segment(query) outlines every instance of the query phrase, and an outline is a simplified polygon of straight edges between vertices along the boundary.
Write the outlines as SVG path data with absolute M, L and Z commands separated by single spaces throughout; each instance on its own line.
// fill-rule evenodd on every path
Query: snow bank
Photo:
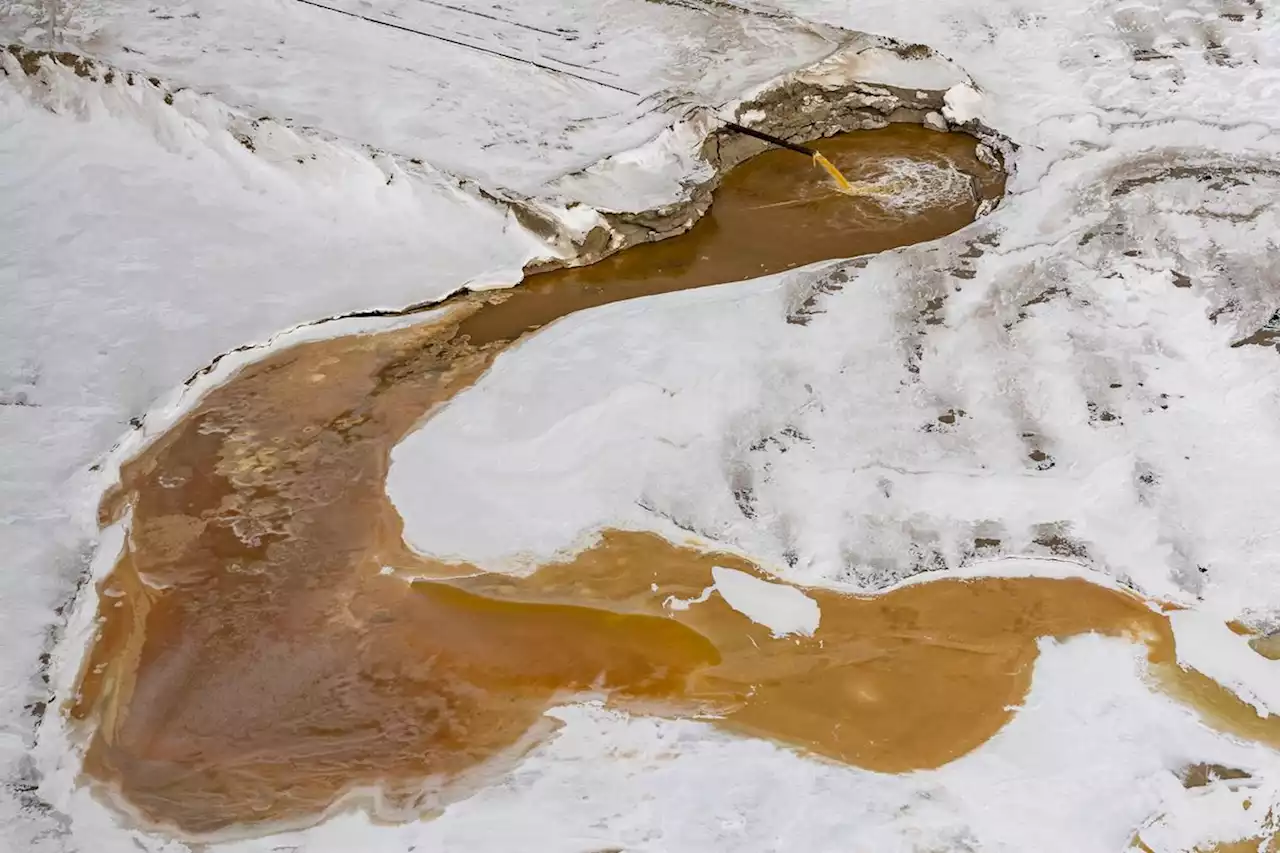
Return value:
M 1272 661 L 1256 653 L 1249 644 L 1249 638 L 1235 633 L 1214 616 L 1191 610 L 1183 610 L 1170 614 L 1170 620 L 1174 633 L 1178 661 L 1181 666 L 1193 669 L 1207 676 L 1233 692 L 1243 701 L 1253 706 L 1260 717 L 1280 713 L 1280 661 Z
M 799 80 L 830 86 L 840 85 L 855 80 L 907 89 L 945 90 L 968 79 L 966 74 L 955 64 L 922 46 L 904 56 L 904 51 L 890 48 L 869 37 L 857 40 L 846 49 L 818 63 L 797 75 Z
M 1058 557 L 1031 558 L 1019 556 L 976 557 L 954 568 L 942 568 L 913 575 L 885 588 L 885 592 L 902 587 L 950 579 L 967 580 L 986 578 L 1019 578 L 1080 579 L 1112 590 L 1128 592 L 1126 588 L 1101 571 L 1078 560 Z
M 551 198 L 586 205 L 605 212 L 637 212 L 663 209 L 692 199 L 716 177 L 716 167 L 733 166 L 708 162 L 704 142 L 727 121 L 735 120 L 787 135 L 780 123 L 787 119 L 770 113 L 795 114 L 811 137 L 866 126 L 883 126 L 899 107 L 918 111 L 942 99 L 944 91 L 968 86 L 968 79 L 956 65 L 924 49 L 895 43 L 883 38 L 852 32 L 841 35 L 840 42 L 823 60 L 755 86 L 728 100 L 709 102 L 675 98 L 667 108 L 684 113 L 674 123 L 643 144 L 548 183 L 543 192 Z M 881 87 L 887 85 L 913 91 L 903 97 Z M 683 227 L 694 221 L 691 213 Z
M 331 133 L 353 145 L 368 145 L 425 161 L 448 172 L 529 195 L 546 195 L 545 183 L 650 140 L 671 123 L 666 100 L 715 105 L 824 57 L 839 45 L 830 31 L 778 13 L 712 12 L 693 6 L 612 0 L 587 4 L 530 0 L 509 11 L 406 0 L 326 0 L 318 5 L 293 2 L 246 5 L 230 0 L 202 0 L 144 5 L 122 0 L 76 3 L 68 37 L 100 60 L 215 96 L 228 104 Z M 400 30 L 342 14 L 343 10 L 394 25 Z M 533 60 L 542 68 L 505 58 L 499 54 Z
M 1268 509 L 1280 502 L 1280 404 L 1271 349 L 1233 345 L 1264 323 L 1276 304 L 1265 283 L 1280 251 L 1269 237 L 1277 226 L 1275 140 L 1250 127 L 1223 130 L 1185 123 L 1161 129 L 1168 144 L 1153 150 L 1151 130 L 1120 128 L 1107 132 L 1105 149 L 1025 162 L 1006 208 L 951 237 L 851 264 L 829 264 L 747 283 L 604 307 L 567 318 L 498 358 L 488 375 L 395 449 L 389 485 L 414 547 L 447 559 L 473 559 L 494 567 L 558 557 L 604 525 L 643 530 L 665 521 L 755 557 L 789 580 L 879 589 L 923 571 L 959 567 L 989 555 L 1073 558 L 1155 598 L 1202 603 L 1221 620 L 1280 609 L 1280 578 L 1270 568 L 1280 540 Z M 807 326 L 787 323 L 788 312 L 823 285 L 818 314 Z M 434 489 L 415 489 L 429 475 Z
M 1172 810 L 1155 817 L 1141 828 L 1137 836 L 1151 853 L 1182 853 L 1189 850 L 1210 850 L 1225 842 L 1238 842 L 1272 836 L 1276 831 L 1274 808 L 1280 801 L 1280 791 L 1272 784 L 1230 782 L 1213 784 L 1207 787 L 1187 792 Z M 1242 846 L 1237 849 L 1266 849 L 1259 846 L 1248 848 Z
M 677 122 L 657 135 L 654 139 L 634 149 L 616 154 L 584 169 L 554 181 L 549 188 L 555 196 L 571 199 L 575 202 L 606 211 L 644 211 L 661 208 L 688 199 L 692 188 L 715 177 L 715 169 L 702 158 L 702 145 L 707 135 L 720 124 L 709 111 L 695 111 L 691 118 Z
M 948 88 L 945 95 L 943 112 L 946 118 L 956 124 L 964 125 L 982 116 L 983 99 L 977 89 L 968 83 L 960 83 Z

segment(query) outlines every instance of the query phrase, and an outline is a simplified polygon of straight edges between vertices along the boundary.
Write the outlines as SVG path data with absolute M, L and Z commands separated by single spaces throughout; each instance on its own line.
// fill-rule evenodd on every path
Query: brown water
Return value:
M 1224 842 L 1205 847 L 1200 847 L 1189 853 L 1276 853 L 1280 846 L 1275 835 L 1253 837 L 1236 841 Z
M 1275 835 L 1268 835 L 1218 843 L 1207 846 L 1198 845 L 1194 849 L 1186 850 L 1185 853 L 1276 853 L 1280 848 Z M 1134 841 L 1130 849 L 1144 853 L 1155 853 L 1149 845 L 1139 838 Z
M 1267 835 L 1236 841 L 1216 844 L 1192 853 L 1275 853 L 1279 848 L 1276 835 Z
M 471 772 L 489 770 L 537 740 L 547 707 L 587 692 L 639 713 L 703 714 L 736 731 L 768 737 L 832 758 L 887 773 L 941 765 L 982 744 L 1005 724 L 1028 688 L 1038 639 L 1095 631 L 1145 642 L 1161 682 L 1225 728 L 1280 744 L 1276 729 L 1210 680 L 1178 670 L 1165 617 L 1134 597 L 1076 580 L 939 581 L 867 599 L 814 590 L 823 614 L 816 637 L 777 639 L 714 597 L 680 612 L 662 609 L 666 596 L 694 597 L 708 584 L 714 564 L 761 574 L 742 559 L 680 547 L 648 534 L 609 532 L 589 552 L 521 579 L 435 563 L 404 549 L 400 520 L 384 494 L 389 452 L 418 423 L 477 379 L 509 342 L 570 312 L 634 296 L 744 279 L 824 258 L 860 254 L 940 236 L 970 221 L 977 201 L 965 189 L 916 210 L 836 193 L 805 157 L 770 151 L 728 175 L 708 216 L 683 237 L 631 249 L 588 268 L 540 274 L 511 292 L 457 298 L 437 321 L 406 329 L 298 345 L 243 368 L 123 469 L 120 486 L 103 504 L 104 523 L 133 509 L 125 554 L 100 585 L 100 624 L 71 713 L 90 734 L 84 769 L 98 787 L 146 820 L 189 834 L 309 822 L 352 789 L 380 787 L 386 814 L 413 815 L 429 809 Z M 885 162 L 904 158 L 973 172 L 985 194 L 999 193 L 1002 180 L 975 161 L 969 137 L 900 127 L 824 141 L 817 146 L 855 182 L 892 181 L 913 193 L 910 173 Z M 409 583 L 383 566 L 430 580 Z

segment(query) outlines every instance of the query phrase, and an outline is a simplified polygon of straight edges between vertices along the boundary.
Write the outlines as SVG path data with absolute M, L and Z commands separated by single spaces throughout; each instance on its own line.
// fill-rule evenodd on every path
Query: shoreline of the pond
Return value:
M 465 323 L 468 315 L 478 316 L 495 311 L 510 316 L 512 307 L 517 307 L 516 313 L 512 317 L 515 321 L 515 325 L 505 324 L 480 335 L 481 353 L 485 348 L 484 340 L 493 340 L 499 348 L 494 353 L 502 351 L 509 345 L 526 336 L 524 330 L 526 321 L 518 307 L 519 303 L 530 298 L 538 300 L 535 284 L 564 279 L 572 282 L 583 276 L 589 278 L 602 274 L 598 264 L 587 267 L 544 273 L 529 280 L 527 286 L 494 294 L 487 294 L 483 299 L 470 296 L 458 298 L 433 312 L 429 312 L 433 322 L 421 323 L 422 317 L 397 318 L 396 324 L 401 327 L 397 333 L 383 333 L 409 335 L 409 337 L 435 334 L 431 331 L 445 326 L 447 334 L 457 334 L 459 330 L 449 333 L 446 328 L 451 325 L 450 317 L 461 323 Z M 944 155 L 941 166 L 929 166 L 925 171 L 914 177 L 914 183 L 908 182 L 908 191 L 903 194 L 909 198 L 915 198 L 909 193 L 918 191 L 926 193 L 922 198 L 931 199 L 936 197 L 936 191 L 942 192 L 942 196 L 929 204 L 942 204 L 942 209 L 950 209 L 951 205 L 961 204 L 960 211 L 970 211 L 962 214 L 964 220 L 954 219 L 956 213 L 947 214 L 953 219 L 944 219 L 944 225 L 932 227 L 940 229 L 929 233 L 926 237 L 907 237 L 901 235 L 887 238 L 892 246 L 918 242 L 922 239 L 930 239 L 950 233 L 972 219 L 973 212 L 976 208 L 978 199 L 970 197 L 972 190 L 972 178 Z M 755 167 L 742 175 L 760 173 L 761 187 L 772 186 L 775 193 L 779 189 L 768 164 L 774 162 L 788 174 L 794 174 L 798 165 L 810 189 L 809 193 L 817 192 L 817 196 L 808 204 L 836 204 L 840 210 L 879 210 L 879 203 L 864 199 L 860 201 L 843 196 L 828 198 L 829 192 L 824 188 L 826 179 L 821 173 L 815 180 L 813 166 L 807 162 L 797 163 L 788 155 L 783 159 L 764 157 L 756 159 Z M 970 138 L 958 134 L 952 135 L 943 135 L 921 129 L 911 130 L 903 129 L 895 131 L 870 131 L 852 134 L 850 138 L 858 145 L 871 144 L 883 144 L 891 146 L 898 144 L 898 140 L 917 139 L 927 148 L 931 146 L 941 144 L 943 150 L 971 150 L 976 143 Z M 725 276 L 704 271 L 696 281 L 686 283 L 678 277 L 660 288 L 629 294 L 626 290 L 611 291 L 607 289 L 598 292 L 598 297 L 605 302 L 623 300 L 646 293 L 658 293 L 686 287 L 700 287 L 712 284 L 724 284 L 752 276 L 739 274 Z M 220 393 L 232 393 L 232 386 L 245 375 L 263 371 L 271 371 L 272 357 L 258 359 L 235 373 L 229 382 L 215 387 L 192 403 L 196 409 Z M 318 339 L 310 344 L 301 344 L 297 347 L 278 350 L 275 358 L 287 357 L 290 352 L 297 353 L 306 349 L 334 345 L 346 340 L 357 342 L 364 340 L 366 336 L 358 335 L 336 339 L 318 335 Z M 110 517 L 118 512 L 128 512 L 129 535 L 126 541 L 133 542 L 139 533 L 136 527 L 138 520 L 137 507 L 132 505 L 128 509 L 122 504 L 118 504 L 113 512 L 108 506 L 113 502 L 108 499 L 104 505 L 104 522 L 111 521 Z M 680 240 L 649 244 L 645 246 L 633 247 L 632 252 L 644 249 L 659 253 L 659 258 L 672 251 L 678 251 L 679 247 L 672 249 Z M 768 208 L 776 208 L 776 205 L 753 206 L 749 205 L 744 209 L 748 212 L 753 209 L 764 211 L 775 218 L 780 214 L 789 219 L 795 216 L 791 210 L 769 212 Z M 817 260 L 830 259 L 834 253 L 836 258 L 844 256 L 844 252 L 829 249 L 820 250 Z M 462 352 L 468 351 L 475 342 L 473 333 L 463 333 L 460 338 L 464 342 Z M 148 452 L 154 451 L 156 446 L 152 444 L 142 451 L 140 455 L 130 460 L 129 464 L 136 467 L 140 460 L 146 457 Z M 699 224 L 703 227 L 700 233 L 714 235 L 716 231 L 711 221 L 705 219 Z M 843 245 L 844 233 L 837 228 L 833 233 L 826 238 L 837 241 L 831 245 Z M 893 174 L 898 174 L 897 180 L 902 180 L 902 176 L 895 171 L 876 177 L 872 174 L 864 177 L 881 181 L 891 180 Z M 113 600 L 116 593 L 111 593 L 99 588 L 98 601 Z M 555 316 L 580 310 L 584 306 L 574 305 L 556 311 Z M 636 281 L 641 282 L 642 287 L 648 287 L 652 276 L 648 273 L 643 273 Z M 327 806 L 319 817 L 312 811 L 306 821 L 309 825 L 328 813 Z M 790 197 L 797 189 L 784 181 L 780 188 Z M 846 144 L 837 139 L 831 139 L 821 143 L 825 147 L 838 146 Z M 898 228 L 893 217 L 888 217 L 889 226 L 881 222 L 880 227 Z M 713 210 L 713 216 L 723 217 L 726 209 L 722 206 Z M 123 564 L 123 560 L 118 562 L 108 578 L 118 574 Z M 1003 173 L 994 173 L 998 178 L 997 188 L 1003 188 Z M 776 267 L 776 271 L 783 272 L 795 264 L 784 263 L 780 267 Z M 481 371 L 486 370 L 488 361 L 483 359 L 477 365 Z M 548 322 L 549 318 L 545 320 L 535 321 L 531 328 L 536 328 Z M 183 418 L 175 417 L 175 429 L 184 422 Z M 331 802 L 331 806 L 337 806 L 344 798 L 340 797 Z M 731 252 L 737 263 L 742 264 L 737 252 Z M 405 427 L 417 420 L 417 415 L 410 417 Z M 469 387 L 471 379 L 463 379 L 463 387 Z M 108 609 L 104 612 L 99 610 L 100 615 L 105 616 L 113 612 Z M 620 259 L 624 254 L 633 257 L 630 252 L 612 256 Z M 638 271 L 646 269 L 642 261 L 637 267 Z M 930 182 L 942 179 L 943 183 L 936 186 Z M 878 246 L 867 251 L 875 251 L 889 246 Z M 189 825 L 186 832 L 180 833 L 185 836 L 190 834 L 191 827 Z M 794 257 L 788 248 L 785 253 L 788 258 Z M 778 244 L 785 248 L 789 245 L 785 240 Z M 635 261 L 617 262 L 626 263 L 636 266 Z M 86 647 L 86 654 L 91 654 L 91 647 Z M 135 641 L 129 642 L 146 642 L 140 637 Z M 869 163 L 881 162 L 872 158 Z M 911 215 L 907 213 L 907 221 L 911 221 Z M 896 231 L 891 230 L 885 233 L 896 234 Z M 854 256 L 860 252 L 849 252 Z M 859 230 L 858 234 L 863 236 L 863 231 Z M 907 159 L 907 163 L 916 162 Z M 901 170 L 901 166 L 892 167 Z M 685 234 L 685 240 L 691 239 Z M 750 265 L 742 269 L 751 269 Z M 369 340 L 377 339 L 376 335 Z M 872 233 L 879 233 L 872 229 Z M 124 603 L 122 599 L 117 603 Z M 749 192 L 747 198 L 751 197 Z M 608 265 L 607 261 L 602 263 Z

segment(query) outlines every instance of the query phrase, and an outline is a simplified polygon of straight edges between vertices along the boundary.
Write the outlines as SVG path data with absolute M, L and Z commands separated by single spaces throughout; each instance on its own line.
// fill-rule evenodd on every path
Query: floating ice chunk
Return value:
M 664 602 L 664 607 L 670 610 L 679 611 L 687 611 L 692 605 L 703 603 L 709 600 L 716 587 L 714 584 L 703 589 L 701 593 L 696 597 L 685 599 L 674 596 L 669 596 Z M 656 590 L 656 584 L 652 586 Z
M 789 585 L 767 582 L 744 572 L 716 566 L 713 570 L 714 587 L 730 607 L 757 623 L 769 628 L 776 637 L 792 634 L 813 635 L 819 625 L 820 611 L 818 603 L 797 588 Z

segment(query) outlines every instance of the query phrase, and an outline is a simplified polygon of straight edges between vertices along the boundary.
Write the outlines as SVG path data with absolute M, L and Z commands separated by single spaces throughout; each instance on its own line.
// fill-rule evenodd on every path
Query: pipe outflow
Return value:
M 756 138 L 765 142 L 803 154 L 812 158 L 818 154 L 817 150 L 798 144 L 789 142 L 778 137 L 728 121 L 724 121 L 725 127 L 732 131 Z

